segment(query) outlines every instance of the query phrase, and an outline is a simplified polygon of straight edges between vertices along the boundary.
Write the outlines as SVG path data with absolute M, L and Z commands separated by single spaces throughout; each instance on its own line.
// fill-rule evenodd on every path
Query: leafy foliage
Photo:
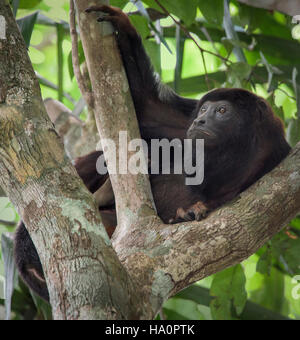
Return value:
M 212 315 L 214 319 L 230 319 L 232 314 L 232 309 L 234 309 L 233 313 L 240 315 L 244 309 L 247 299 L 247 294 L 245 288 L 246 278 L 243 269 L 241 265 L 237 265 L 216 274 L 213 279 L 211 287 L 210 294 L 216 298 L 211 301 L 211 307 Z
M 141 35 L 145 46 L 157 71 L 165 82 L 174 87 L 182 95 L 197 98 L 214 87 L 242 87 L 253 91 L 267 99 L 287 128 L 287 139 L 293 147 L 300 139 L 300 62 L 299 25 L 293 24 L 290 16 L 245 5 L 234 0 L 230 1 L 230 12 L 226 11 L 223 0 L 145 0 L 141 1 L 111 0 L 111 4 L 131 13 L 130 19 Z M 269 319 L 300 318 L 300 304 L 294 292 L 297 288 L 297 278 L 300 273 L 300 216 L 291 221 L 290 225 L 254 255 L 242 263 L 203 280 L 180 293 L 166 303 L 163 310 L 164 319 Z M 72 110 L 80 99 L 80 94 L 75 80 L 70 56 L 71 46 L 68 30 L 68 0 L 11 0 L 35 70 L 39 73 L 43 97 L 58 97 Z M 14 288 L 12 300 L 6 295 L 7 316 L 11 312 L 14 319 L 51 318 L 50 307 L 29 292 L 20 279 L 16 282 L 12 278 L 13 268 L 10 258 L 9 238 L 3 236 L 0 270 L 0 290 L 2 289 L 5 275 L 8 283 L 8 290 Z M 17 221 L 18 216 L 8 217 L 8 210 L 13 209 L 0 199 L 0 220 Z M 0 233 L 11 232 L 13 228 L 1 223 Z M 80 43 L 80 62 L 84 63 L 84 54 Z M 0 291 L 0 305 L 4 303 L 4 293 Z

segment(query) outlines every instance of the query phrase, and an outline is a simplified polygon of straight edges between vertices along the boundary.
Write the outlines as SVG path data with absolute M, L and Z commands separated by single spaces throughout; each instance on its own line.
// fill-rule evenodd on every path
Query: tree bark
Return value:
M 48 98 L 44 101 L 47 113 L 54 125 L 56 130 L 63 141 L 65 150 L 67 154 L 72 160 L 78 157 L 86 155 L 99 147 L 99 135 L 97 129 L 96 124 L 94 119 L 88 119 L 84 122 L 72 115 L 72 112 L 62 103 L 56 100 Z
M 96 121 L 100 137 L 106 160 L 111 159 L 113 150 L 109 147 L 105 148 L 105 140 L 113 141 L 116 148 L 117 164 L 121 163 L 127 166 L 127 161 L 134 153 L 127 150 L 119 152 L 122 146 L 119 142 L 119 132 L 124 131 L 127 133 L 128 142 L 137 139 L 141 140 L 139 129 L 132 100 L 130 91 L 125 72 L 115 38 L 113 34 L 113 29 L 110 23 L 97 23 L 97 14 L 86 14 L 85 9 L 91 5 L 90 0 L 75 0 L 79 29 L 91 81 L 94 97 L 94 109 Z M 118 225 L 116 233 L 124 234 L 130 227 L 133 222 L 140 224 L 141 220 L 144 216 L 152 215 L 157 218 L 148 175 L 140 174 L 134 175 L 127 171 L 127 173 L 115 175 L 110 172 L 110 177 L 115 197 L 118 221 Z M 97 1 L 97 5 L 109 3 L 107 1 Z M 120 155 L 127 156 L 120 160 Z M 108 161 L 108 168 L 110 171 L 110 164 Z
M 0 197 L 7 197 L 7 196 L 3 189 L 0 187 Z
M 237 0 L 240 2 L 247 5 L 254 7 L 264 8 L 265 9 L 278 11 L 282 12 L 291 16 L 300 15 L 300 2 L 297 0 L 283 0 L 285 1 L 279 0 Z
M 0 13 L 6 20 L 6 38 L 0 41 L 0 100 L 0 184 L 18 211 L 25 223 L 37 249 L 43 266 L 50 295 L 50 299 L 55 319 L 115 319 L 134 318 L 143 314 L 138 306 L 144 307 L 126 272 L 118 260 L 103 226 L 93 197 L 85 187 L 64 152 L 62 143 L 48 117 L 41 97 L 39 85 L 27 54 L 26 48 L 7 1 L 0 0 Z

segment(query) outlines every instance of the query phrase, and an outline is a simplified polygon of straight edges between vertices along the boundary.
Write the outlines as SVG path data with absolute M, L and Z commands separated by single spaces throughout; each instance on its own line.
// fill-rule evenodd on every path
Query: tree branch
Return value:
M 201 222 L 188 222 L 175 225 L 167 225 L 151 224 L 151 235 L 148 228 L 144 231 L 131 229 L 126 238 L 114 240 L 113 244 L 121 260 L 126 266 L 130 274 L 137 282 L 141 282 L 143 293 L 145 295 L 149 294 L 149 298 L 152 302 L 152 306 L 157 303 L 154 309 L 154 315 L 165 300 L 190 284 L 244 260 L 254 253 L 284 227 L 295 217 L 300 210 L 300 142 L 287 158 L 275 169 L 261 179 L 238 197 L 231 203 L 217 210 Z M 145 273 L 151 273 L 145 280 Z
M 74 71 L 77 81 L 78 85 L 83 97 L 88 106 L 90 112 L 94 107 L 94 101 L 93 94 L 89 88 L 87 77 L 84 77 L 82 73 L 80 68 L 80 64 L 78 52 L 78 37 L 76 28 L 75 15 L 74 1 L 70 0 L 70 33 L 72 45 L 72 62 Z
M 48 114 L 55 127 L 56 130 L 63 140 L 66 153 L 72 159 L 85 155 L 95 150 L 99 142 L 99 137 L 96 126 L 95 121 L 91 119 L 84 122 L 72 114 L 72 112 L 62 103 L 53 99 L 46 99 L 44 102 Z
M 105 140 L 113 141 L 116 147 L 117 165 L 120 161 L 120 154 L 126 157 L 120 162 L 127 165 L 127 161 L 134 153 L 127 150 L 120 153 L 119 132 L 126 130 L 128 141 L 141 138 L 130 91 L 120 55 L 113 32 L 112 26 L 108 23 L 98 23 L 96 14 L 86 14 L 85 9 L 90 6 L 90 1 L 86 0 L 79 1 L 75 0 L 76 7 L 78 12 L 78 21 L 81 39 L 89 72 L 95 100 L 95 117 L 103 148 L 106 160 L 114 159 L 114 149 L 105 147 Z M 133 175 L 128 170 L 126 174 L 120 174 L 116 175 L 112 174 L 110 167 L 110 163 L 108 160 L 108 166 L 111 181 L 114 192 L 117 210 L 118 224 L 116 234 L 121 234 L 124 236 L 133 223 L 139 225 L 143 217 L 150 215 L 157 219 L 149 180 L 147 175 L 141 174 Z M 106 1 L 98 1 L 97 6 L 108 2 Z
M 12 227 L 16 226 L 17 223 L 13 221 L 8 221 L 0 219 L 0 224 L 3 225 L 10 227 Z
M 287 0 L 283 1 L 279 0 L 237 0 L 240 2 L 247 5 L 254 7 L 265 8 L 263 9 L 274 10 L 279 11 L 287 14 L 291 16 L 294 16 L 300 14 L 300 2 L 297 0 Z

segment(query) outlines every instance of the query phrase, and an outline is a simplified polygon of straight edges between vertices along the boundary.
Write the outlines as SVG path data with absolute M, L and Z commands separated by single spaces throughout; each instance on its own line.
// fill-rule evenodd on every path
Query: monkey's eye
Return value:
M 223 106 L 219 108 L 218 111 L 219 113 L 224 114 L 226 111 L 226 107 L 223 107 Z
M 206 106 L 202 106 L 200 110 L 200 114 L 202 114 L 206 112 L 207 111 L 207 107 Z

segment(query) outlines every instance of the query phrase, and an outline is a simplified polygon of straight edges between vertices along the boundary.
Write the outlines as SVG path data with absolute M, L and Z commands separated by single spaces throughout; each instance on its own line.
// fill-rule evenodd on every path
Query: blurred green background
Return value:
M 300 24 L 292 21 L 292 17 L 284 13 L 247 6 L 234 0 L 161 0 L 162 7 L 154 0 L 137 1 L 111 0 L 111 4 L 122 8 L 130 14 L 130 18 L 142 37 L 147 51 L 161 79 L 182 95 L 198 99 L 208 90 L 218 87 L 241 87 L 250 90 L 267 99 L 276 113 L 285 123 L 288 142 L 293 146 L 300 140 Z M 241 264 L 211 276 L 188 288 L 166 302 L 162 311 L 158 317 L 170 320 L 253 319 L 300 319 L 300 216 L 291 221 L 289 225 L 255 254 Z M 73 111 L 78 105 L 81 95 L 73 74 L 68 20 L 69 0 L 13 0 L 11 4 L 28 47 L 28 53 L 40 81 L 43 98 L 52 98 L 60 100 Z M 11 259 L 12 243 L 11 236 L 19 217 L 8 199 L 0 197 L 0 232 L 2 248 L 0 255 L 0 318 L 27 319 L 51 319 L 50 307 L 30 292 L 17 276 Z M 86 108 L 79 112 L 81 120 L 86 118 Z M 80 61 L 84 62 L 84 54 L 80 48 Z M 5 274 L 6 278 L 6 300 L 4 300 L 4 290 Z

